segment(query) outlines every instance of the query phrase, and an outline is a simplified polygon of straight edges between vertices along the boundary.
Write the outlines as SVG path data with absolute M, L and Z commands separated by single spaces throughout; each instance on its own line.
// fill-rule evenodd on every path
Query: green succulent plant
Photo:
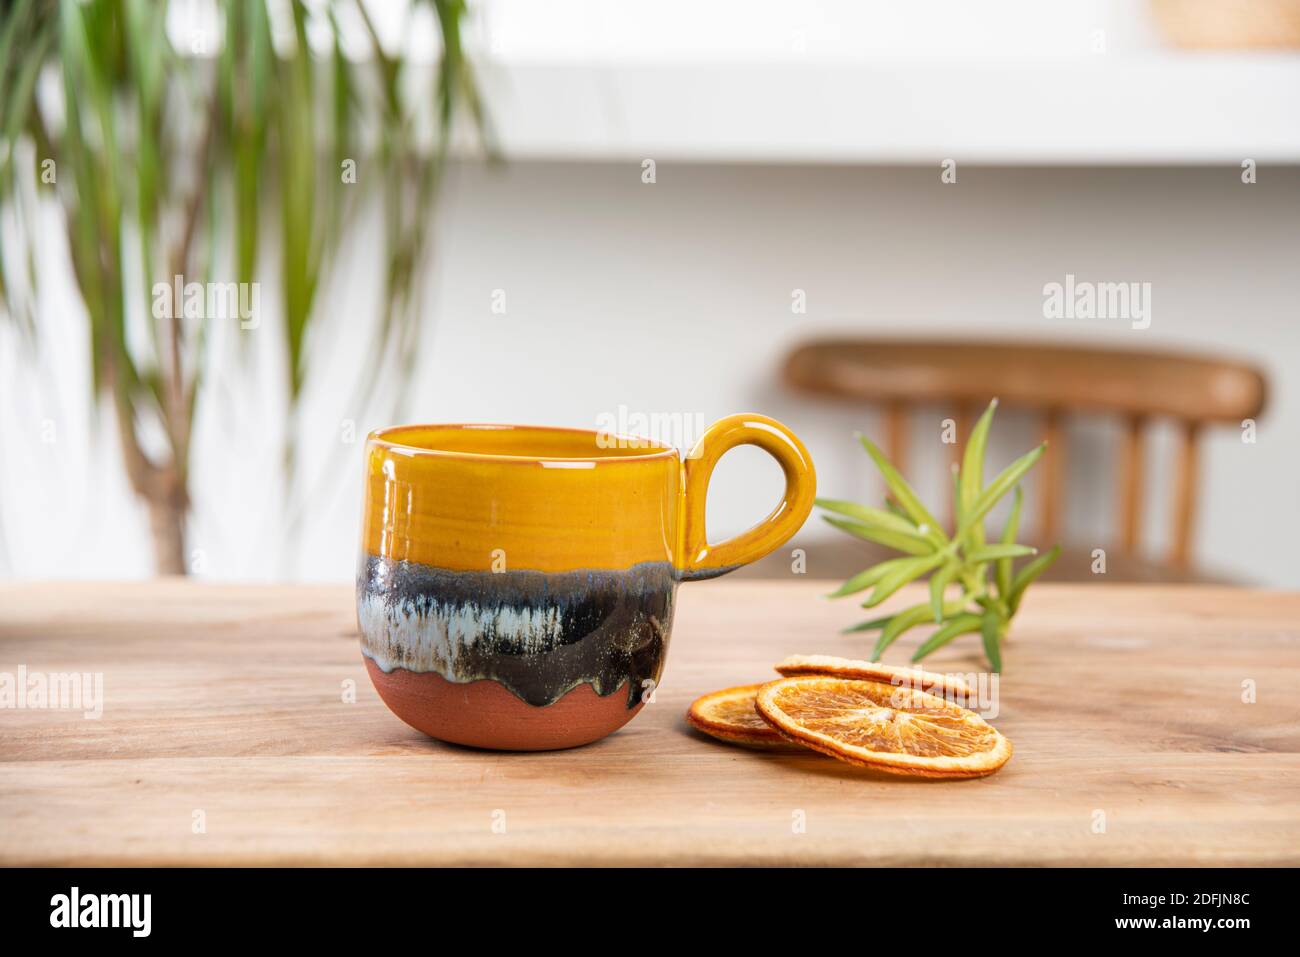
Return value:
M 960 635 L 980 634 L 990 667 L 1002 671 L 1001 644 L 1028 588 L 1060 555 L 1059 544 L 1040 556 L 1033 547 L 1016 542 L 1023 498 L 1019 483 L 1046 450 L 1046 442 L 1012 462 L 987 485 L 983 484 L 984 462 L 990 426 L 998 403 L 994 398 L 976 424 L 964 449 L 961 465 L 953 469 L 954 530 L 949 536 L 904 478 L 867 437 L 858 437 L 882 474 L 891 497 L 883 508 L 818 497 L 817 505 L 834 514 L 822 516 L 827 522 L 854 536 L 901 552 L 902 556 L 884 561 L 853 576 L 828 597 L 839 598 L 872 589 L 861 607 L 874 608 L 909 583 L 929 576 L 929 600 L 854 626 L 845 633 L 880 631 L 871 659 L 877 661 L 895 640 L 915 626 L 930 623 L 940 626 L 918 647 L 911 660 L 919 661 Z M 998 502 L 1014 489 L 1014 502 L 998 542 L 986 540 L 985 518 Z M 1016 559 L 1036 556 L 1017 571 Z M 949 598 L 952 589 L 960 590 L 960 597 Z

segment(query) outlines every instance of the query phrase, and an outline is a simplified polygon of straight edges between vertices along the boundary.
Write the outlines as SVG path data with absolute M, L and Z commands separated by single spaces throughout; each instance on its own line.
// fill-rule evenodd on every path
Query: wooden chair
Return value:
M 839 338 L 807 342 L 790 353 L 783 372 L 786 383 L 799 393 L 880 405 L 885 409 L 885 448 L 894 463 L 906 474 L 908 453 L 907 415 L 910 408 L 924 404 L 951 410 L 960 441 L 952 446 L 955 458 L 981 408 L 996 394 L 1002 406 L 1026 408 L 1040 414 L 1048 451 L 1038 466 L 1037 541 L 1056 542 L 1061 527 L 1067 459 L 1064 419 L 1073 414 L 1117 415 L 1123 422 L 1117 509 L 1118 545 L 1130 565 L 1139 560 L 1141 507 L 1144 482 L 1143 429 L 1154 418 L 1171 418 L 1178 428 L 1178 460 L 1172 498 L 1173 535 L 1163 566 L 1119 577 L 1165 580 L 1203 579 L 1191 570 L 1192 539 L 1197 496 L 1198 440 L 1204 427 L 1215 424 L 1241 426 L 1243 419 L 1258 417 L 1265 403 L 1266 383 L 1262 373 L 1247 364 L 1220 359 L 1176 354 L 1013 342 Z

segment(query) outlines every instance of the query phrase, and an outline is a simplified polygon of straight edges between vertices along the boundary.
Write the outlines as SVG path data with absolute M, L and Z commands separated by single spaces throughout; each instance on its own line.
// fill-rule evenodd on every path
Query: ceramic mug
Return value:
M 365 664 L 380 697 L 399 718 L 436 739 L 477 747 L 516 750 L 561 749 L 592 742 L 618 729 L 634 717 L 659 680 L 668 646 L 677 583 L 721 576 L 776 549 L 798 530 L 810 512 L 815 493 L 815 470 L 804 444 L 783 425 L 763 415 L 745 414 L 723 418 L 706 431 L 685 460 L 670 446 L 593 431 L 509 425 L 422 425 L 382 429 L 368 436 L 362 549 L 357 582 L 358 621 Z M 705 504 L 710 475 L 721 456 L 738 445 L 756 445 L 775 457 L 786 476 L 783 499 L 762 522 L 735 538 L 714 545 L 705 538 Z

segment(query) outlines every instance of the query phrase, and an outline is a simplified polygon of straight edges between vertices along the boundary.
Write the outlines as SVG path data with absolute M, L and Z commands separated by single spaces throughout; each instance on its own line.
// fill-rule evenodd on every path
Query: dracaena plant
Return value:
M 882 562 L 848 579 L 830 598 L 870 592 L 861 607 L 874 608 L 909 583 L 929 576 L 929 600 L 851 627 L 848 632 L 879 632 L 871 660 L 879 660 L 890 645 L 910 628 L 931 622 L 939 626 L 917 649 L 911 660 L 919 661 L 960 635 L 981 634 L 987 660 L 995 671 L 1002 671 L 1001 644 L 1028 588 L 1059 556 L 1059 545 L 1039 556 L 1035 548 L 1017 542 L 1022 498 L 1019 482 L 1044 453 L 1046 442 L 1014 461 L 985 486 L 984 461 L 990 427 L 997 403 L 995 398 L 979 419 L 968 440 L 960 466 L 953 469 L 954 529 L 948 534 L 893 465 L 866 436 L 859 439 L 882 474 L 891 497 L 882 508 L 820 497 L 816 504 L 834 514 L 822 516 L 829 523 L 857 537 L 899 551 L 903 555 Z M 996 543 L 986 540 L 985 519 L 996 504 L 1014 490 L 1014 499 L 1007 520 Z M 1017 570 L 1016 559 L 1037 556 Z
M 126 476 L 148 508 L 158 571 L 186 574 L 186 532 L 192 492 L 192 441 L 197 409 L 210 399 L 219 361 L 235 361 L 249 349 L 221 350 L 211 344 L 213 330 L 189 316 L 178 280 L 174 302 L 161 311 L 149 305 L 175 278 L 249 289 L 272 276 L 280 291 L 278 333 L 244 336 L 249 348 L 270 345 L 282 357 L 285 421 L 291 423 L 312 377 L 312 349 L 331 305 L 322 294 L 339 270 L 357 269 L 355 256 L 339 255 L 364 191 L 377 193 L 384 231 L 377 245 L 381 300 L 348 322 L 369 322 L 366 353 L 353 362 L 355 409 L 366 410 L 383 383 L 395 383 L 394 407 L 411 375 L 421 321 L 419 290 L 431 244 L 434 206 L 457 117 L 486 135 L 477 84 L 462 42 L 467 0 L 411 0 L 397 12 L 404 20 L 395 42 L 382 43 L 370 16 L 374 0 L 218 0 L 177 9 L 179 28 L 168 29 L 173 4 L 145 0 L 0 0 L 0 227 L 0 271 L 0 321 L 11 320 L 29 341 L 41 333 L 37 304 L 47 229 L 39 214 L 53 206 L 66 237 L 66 248 L 85 313 L 90 370 L 96 397 L 114 418 Z M 431 21 L 442 44 L 429 70 L 416 69 L 413 36 L 419 15 Z M 285 430 L 285 487 L 302 485 L 293 433 Z M 344 55 L 348 38 L 361 48 Z M 298 507 L 284 509 L 291 526 Z

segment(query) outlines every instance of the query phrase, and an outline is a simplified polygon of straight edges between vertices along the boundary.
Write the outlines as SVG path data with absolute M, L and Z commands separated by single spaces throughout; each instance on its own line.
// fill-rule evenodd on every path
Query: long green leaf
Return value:
M 980 616 L 967 613 L 957 615 L 949 620 L 932 634 L 916 651 L 911 660 L 916 662 L 921 660 L 959 635 L 980 631 L 982 620 Z
M 897 637 L 910 628 L 929 620 L 933 620 L 933 613 L 927 604 L 923 603 L 908 608 L 895 615 L 882 631 L 872 652 L 872 661 L 879 661 L 884 652 Z
M 894 615 L 889 615 L 863 622 L 845 629 L 840 633 L 845 634 L 849 634 L 873 630 L 885 627 L 893 619 Z
M 981 631 L 984 649 L 991 666 L 995 672 L 1001 672 L 1002 664 L 1000 647 L 1001 629 L 1001 623 L 994 612 L 986 612 L 981 621 Z
M 268 114 L 274 118 L 275 109 L 268 109 L 274 54 L 271 44 L 269 16 L 266 4 L 255 0 L 234 0 L 228 6 L 228 16 L 237 29 L 223 53 L 223 68 L 230 74 L 225 78 L 231 100 L 231 112 L 227 124 L 231 152 L 231 175 L 234 200 L 231 213 L 235 246 L 235 270 L 237 280 L 242 283 L 254 282 L 260 241 L 262 180 L 268 140 Z M 252 341 L 251 337 L 240 337 L 245 346 Z M 331 195 L 339 193 L 338 187 L 326 191 Z M 337 30 L 331 11 L 331 27 Z M 289 109 L 304 108 L 287 105 Z
M 963 508 L 961 497 L 961 468 L 954 463 L 951 468 L 953 515 L 953 522 L 954 532 L 961 527 Z
M 935 620 L 934 609 L 927 603 L 920 603 L 903 610 L 893 616 L 883 629 L 873 650 L 872 661 L 879 661 L 884 652 L 895 640 L 912 627 Z M 944 610 L 956 614 L 961 610 L 962 602 L 954 602 L 946 605 Z
M 19 32 L 27 27 L 34 0 L 16 0 L 5 13 L 3 19 L 3 28 L 0 28 L 0 84 L 4 84 L 8 73 L 11 53 L 14 49 Z M 3 121 L 6 97 L 0 100 L 0 121 Z M 0 87 L 7 90 L 7 84 Z M 24 33 L 24 40 L 28 37 Z
M 151 301 L 153 285 L 159 276 L 168 273 L 170 264 L 161 263 L 158 256 L 161 202 L 166 186 L 167 164 L 162 156 L 167 143 L 163 110 L 165 93 L 164 68 L 167 62 L 165 20 L 157 15 L 156 6 L 148 0 L 128 0 L 124 22 L 132 76 L 137 92 L 137 129 L 135 133 L 135 224 L 139 249 L 139 284 L 144 301 Z M 162 360 L 164 344 L 159 322 L 146 322 L 156 364 Z M 159 408 L 167 401 L 160 381 L 152 391 Z
M 875 584 L 896 568 L 912 559 L 904 557 L 882 562 L 863 571 L 853 576 L 845 582 L 835 591 L 829 594 L 827 598 L 836 598 L 859 592 Z
M 1015 488 L 1013 502 L 1001 539 L 1002 544 L 1010 544 L 1014 542 L 1018 533 L 1023 497 L 1021 486 L 1017 484 Z M 1013 558 L 1004 558 L 997 562 L 995 574 L 999 598 L 1005 601 L 1009 592 L 1012 578 L 1013 564 Z
M 1039 577 L 1057 558 L 1061 551 L 1061 546 L 1056 545 L 1047 552 L 1035 559 L 1018 572 L 1013 580 L 1007 600 L 1010 612 L 1013 616 L 1018 610 L 1025 591 L 1031 583 Z
M 917 535 L 829 516 L 822 516 L 826 522 L 859 538 L 879 544 L 917 556 L 928 555 L 934 552 L 935 546 L 931 540 Z
M 917 528 L 912 522 L 886 509 L 882 509 L 847 501 L 821 498 L 817 498 L 815 504 L 824 509 L 858 521 L 913 535 L 917 535 Z
M 935 572 L 931 578 L 929 584 L 931 600 L 931 606 L 934 612 L 934 620 L 940 623 L 944 621 L 943 606 L 943 597 L 947 588 L 961 571 L 961 563 L 954 560 L 949 562 Z
M 901 507 L 918 527 L 925 529 L 926 534 L 938 544 L 942 545 L 947 543 L 947 539 L 937 521 L 921 502 L 912 488 L 876 446 L 864 435 L 860 435 L 860 442 L 871 457 L 885 480 L 887 486 Z
M 1002 471 L 994 481 L 980 493 L 969 512 L 963 516 L 962 527 L 959 531 L 959 537 L 963 536 L 992 509 L 999 499 L 1014 487 L 1042 456 L 1046 448 L 1046 442 L 1022 456 Z
M 983 487 L 984 462 L 991 423 L 999 401 L 995 397 L 980 417 L 966 442 L 960 474 L 960 510 L 963 517 L 970 513 Z M 969 540 L 976 546 L 984 544 L 983 522 L 979 520 L 969 529 Z
M 861 606 L 867 608 L 876 606 L 907 584 L 941 564 L 947 557 L 942 552 L 932 555 L 908 559 L 892 570 L 878 582 L 870 597 Z
M 281 163 L 280 210 L 281 267 L 283 272 L 283 305 L 288 378 L 291 401 L 301 394 L 305 376 L 305 348 L 317 281 L 317 149 L 315 115 L 315 72 L 309 53 L 306 24 L 307 12 L 302 0 L 292 0 L 290 7 L 294 32 L 294 54 L 283 61 L 281 72 L 282 93 L 289 105 L 278 110 L 279 127 L 277 145 Z
M 983 562 L 1010 559 L 1036 554 L 1037 550 L 1030 546 L 1012 543 L 988 545 L 974 549 L 966 554 L 966 561 L 971 562 Z
M 342 180 L 343 165 L 348 159 L 357 160 L 351 156 L 351 135 L 354 124 L 354 111 L 357 95 L 353 69 L 343 50 L 343 31 L 337 21 L 335 8 L 331 7 L 329 13 L 334 40 L 331 53 L 332 79 L 332 123 L 331 134 L 333 153 L 330 176 Z M 339 229 L 344 207 L 343 199 L 349 190 L 337 188 L 329 191 L 335 197 L 329 205 L 329 221 L 331 231 Z
M 41 30 L 34 39 L 33 48 L 22 51 L 21 67 L 13 81 L 13 91 L 3 93 L 3 101 L 7 113 L 2 131 L 4 152 L 0 157 L 0 176 L 5 176 L 12 156 L 12 152 L 20 132 L 26 124 L 34 102 L 34 94 L 40 68 L 44 62 L 45 54 L 53 38 L 52 30 Z M 0 74 L 1 82 L 4 74 Z
M 12 152 L 14 142 L 8 136 L 13 127 L 8 118 L 11 112 L 20 106 L 24 108 L 30 94 L 14 93 L 14 81 L 10 76 L 11 57 L 16 48 L 24 55 L 31 55 L 28 46 L 33 33 L 29 31 L 29 21 L 33 5 L 32 0 L 16 0 L 4 14 L 3 27 L 0 31 L 0 130 L 6 130 L 6 139 L 3 144 L 6 155 Z M 37 56 L 36 61 L 38 68 L 41 58 Z

